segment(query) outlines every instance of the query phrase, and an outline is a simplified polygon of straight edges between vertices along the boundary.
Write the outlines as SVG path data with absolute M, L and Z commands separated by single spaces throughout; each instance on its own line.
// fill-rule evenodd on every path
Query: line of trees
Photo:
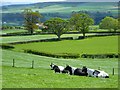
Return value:
M 89 25 L 90 26 L 94 24 L 94 20 L 87 14 L 83 13 L 73 13 L 71 17 L 67 20 L 61 18 L 55 17 L 57 18 L 52 18 L 48 20 L 45 21 L 44 24 L 41 24 L 40 19 L 42 17 L 40 13 L 37 11 L 35 11 L 35 12 L 30 9 L 25 9 L 23 15 L 24 13 L 24 20 L 25 18 L 24 27 L 27 29 L 29 33 L 33 34 L 34 29 L 39 28 L 39 26 L 43 25 L 42 26 L 45 28 L 42 28 L 42 31 L 45 32 L 51 32 L 55 34 L 55 36 L 56 34 L 59 40 L 61 39 L 61 35 L 68 31 L 73 30 L 75 30 L 82 33 L 83 34 L 83 38 L 85 38 L 86 31 L 87 33 L 89 29 Z M 119 27 L 118 23 L 118 19 L 115 19 L 111 17 L 105 17 L 101 22 L 99 25 L 100 29 L 110 29 L 108 30 L 114 29 L 115 33 L 116 31 Z

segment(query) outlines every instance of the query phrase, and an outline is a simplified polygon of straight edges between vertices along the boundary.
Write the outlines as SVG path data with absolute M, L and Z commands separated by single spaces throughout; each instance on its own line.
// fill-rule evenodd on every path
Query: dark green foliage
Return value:
M 113 17 L 107 17 L 109 16 L 105 17 L 104 20 L 103 18 L 99 25 L 99 28 L 102 29 L 107 29 L 111 31 L 113 29 L 115 33 L 117 29 L 118 31 L 119 26 L 118 25 L 118 19 L 114 19 Z
M 67 32 L 67 27 L 68 21 L 64 20 L 60 18 L 53 18 L 49 20 L 48 20 L 43 24 L 48 27 L 42 30 L 45 32 L 52 32 L 57 35 L 57 36 L 59 40 L 62 38 L 60 38 L 63 33 Z
M 72 17 L 70 19 L 70 25 L 72 29 L 73 27 L 73 29 L 78 31 L 82 33 L 84 38 L 85 38 L 85 33 L 88 32 L 89 28 L 89 26 L 94 24 L 94 20 L 91 18 L 90 17 L 88 14 L 82 13 L 73 13 Z
M 13 26 L 3 25 L 1 29 L 1 30 L 10 29 L 14 29 L 14 27 Z
M 0 45 L 0 47 L 3 49 L 13 49 L 14 47 L 10 45 L 4 44 Z
M 38 11 L 33 12 L 31 9 L 25 9 L 23 13 L 25 22 L 24 21 L 24 26 L 26 30 L 29 30 L 27 31 L 31 34 L 33 34 L 33 30 L 38 28 L 38 25 L 35 24 L 40 23 L 39 19 L 41 16 Z
M 104 33 L 106 32 L 102 32 L 100 33 L 99 31 L 99 34 L 87 36 L 85 36 L 85 38 L 87 38 L 97 37 L 110 36 L 115 36 L 120 35 L 119 33 L 114 33 L 108 32 Z M 83 36 L 79 36 L 78 39 L 84 39 L 84 38 Z M 100 34 L 103 33 L 105 34 Z
M 84 58 L 94 58 L 92 59 L 97 58 L 118 58 L 120 56 L 116 54 L 82 54 L 81 57 Z
M 24 50 L 25 53 L 31 53 L 32 54 L 44 56 L 56 58 L 67 58 L 65 59 L 70 58 L 79 58 L 80 57 L 79 54 L 67 53 L 53 54 L 52 53 L 40 52 L 32 50 L 26 49 L 28 50 Z

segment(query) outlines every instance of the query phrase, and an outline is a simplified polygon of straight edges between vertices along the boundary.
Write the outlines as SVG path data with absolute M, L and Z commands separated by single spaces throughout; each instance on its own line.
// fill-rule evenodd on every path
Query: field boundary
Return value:
M 62 37 L 61 40 L 81 40 L 87 38 L 97 37 L 110 36 L 116 36 L 120 35 L 120 33 L 111 33 L 107 34 L 99 34 L 87 36 L 85 38 L 82 36 L 77 36 L 79 37 L 74 39 L 74 37 Z M 36 42 L 46 42 L 59 41 L 59 39 L 57 38 L 51 38 L 47 39 L 43 39 L 37 40 L 23 41 L 14 42 L 6 43 L 4 44 L 15 44 L 13 45 L 18 44 L 22 44 Z
M 28 53 L 37 55 L 50 57 L 57 58 L 66 58 L 64 59 L 73 58 L 71 59 L 79 58 L 81 56 L 79 54 L 71 53 L 59 53 L 55 54 L 44 52 L 37 51 L 28 49 L 23 51 L 26 53 Z

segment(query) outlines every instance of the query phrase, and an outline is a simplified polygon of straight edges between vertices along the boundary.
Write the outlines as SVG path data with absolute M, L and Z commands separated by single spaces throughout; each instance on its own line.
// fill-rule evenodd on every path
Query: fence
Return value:
M 35 69 L 35 61 L 33 59 L 30 64 L 29 62 L 30 65 L 29 65 L 31 69 Z M 111 68 L 111 73 L 109 74 L 115 75 L 116 72 L 118 72 L 117 68 L 113 68 L 115 67 Z M 16 66 L 17 63 L 16 64 L 15 59 L 13 59 L 12 63 L 12 67 L 17 67 L 17 64 Z M 97 71 L 98 70 L 102 70 L 103 68 L 102 67 L 98 67 Z

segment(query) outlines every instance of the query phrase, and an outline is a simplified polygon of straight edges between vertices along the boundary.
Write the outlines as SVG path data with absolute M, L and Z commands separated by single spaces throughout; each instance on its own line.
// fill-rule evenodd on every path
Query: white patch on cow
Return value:
M 59 68 L 61 72 L 65 69 L 64 68 L 63 66 L 58 66 L 58 68 Z
M 93 77 L 93 75 L 94 77 L 93 72 L 96 70 L 88 68 L 87 69 L 88 76 L 89 76 Z
M 107 73 L 103 71 L 99 71 L 100 73 L 99 72 L 98 77 L 105 78 L 107 76 L 109 76 Z

